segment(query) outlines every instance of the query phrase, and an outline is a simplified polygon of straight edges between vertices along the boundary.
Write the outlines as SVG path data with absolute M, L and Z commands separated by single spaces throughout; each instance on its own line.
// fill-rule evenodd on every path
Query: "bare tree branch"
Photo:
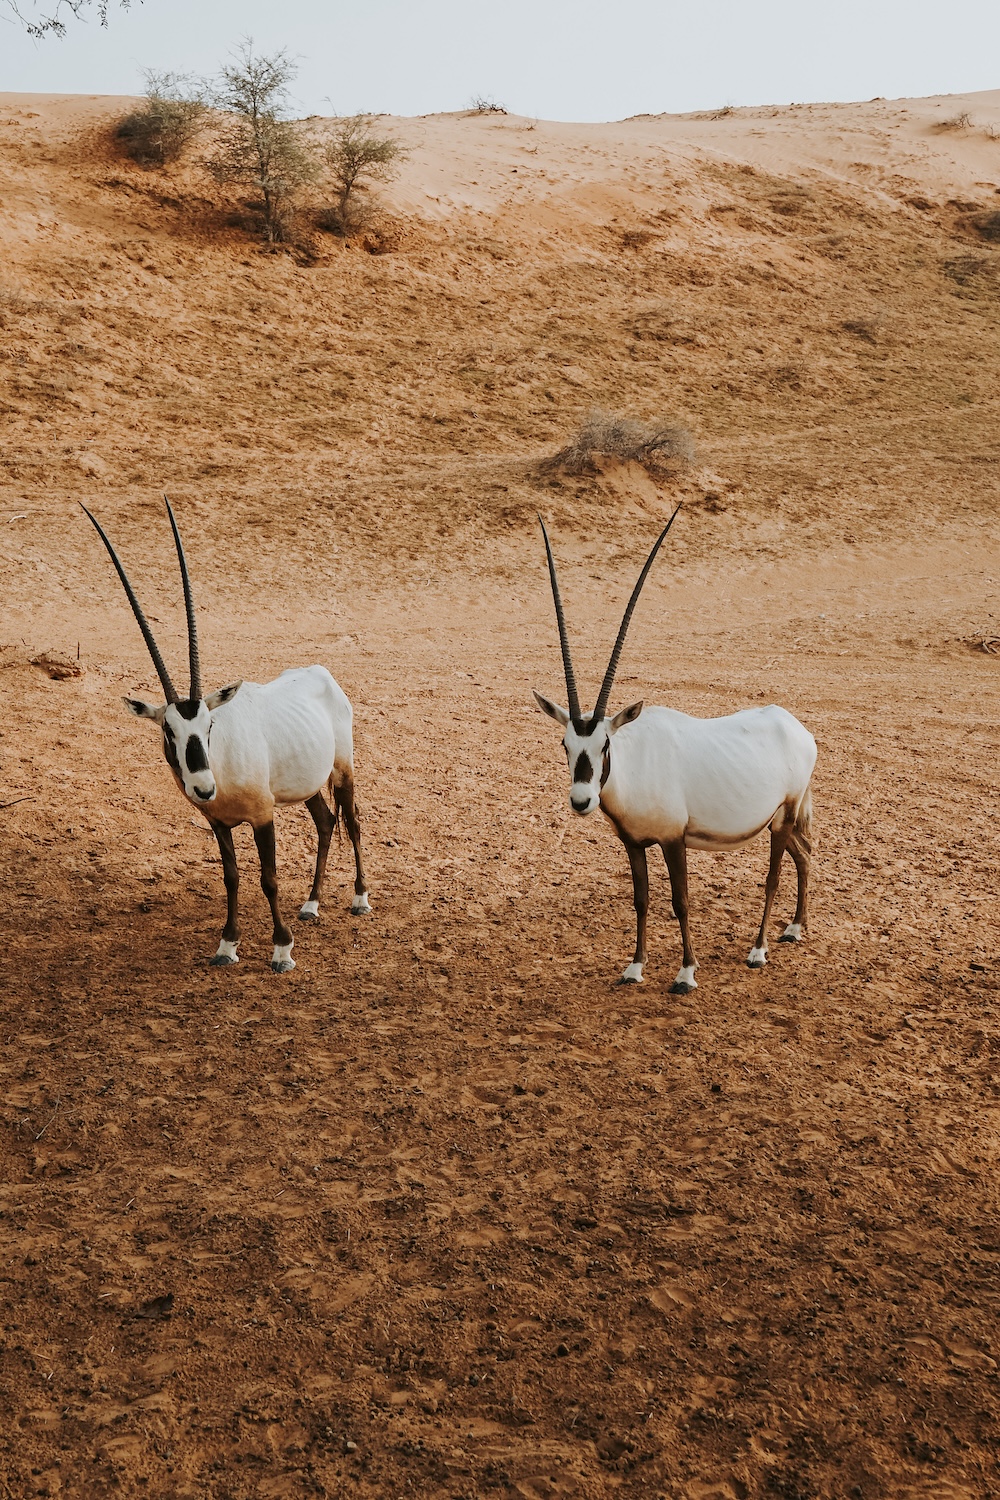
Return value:
M 93 9 L 102 27 L 107 27 L 112 0 L 49 0 L 40 7 L 37 0 L 32 0 L 32 13 L 28 13 L 17 0 L 0 0 L 0 17 L 4 14 L 23 28 L 28 35 L 41 39 L 47 35 L 65 36 L 67 29 L 66 18 L 81 20 L 87 11 Z M 116 0 L 122 10 L 131 8 L 132 0 Z

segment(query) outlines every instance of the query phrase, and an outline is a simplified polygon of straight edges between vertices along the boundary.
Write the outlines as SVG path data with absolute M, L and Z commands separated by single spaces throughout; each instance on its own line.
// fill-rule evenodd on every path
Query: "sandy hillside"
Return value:
M 192 159 L 162 174 L 121 158 L 110 131 L 131 100 L 0 95 L 0 548 L 5 917 L 0 1106 L 0 1494 L 184 1497 L 667 1497 L 671 1500 L 980 1500 L 997 1492 L 1000 1065 L 997 776 L 1000 579 L 997 509 L 1000 331 L 1000 94 L 643 118 L 597 127 L 464 114 L 385 122 L 411 153 L 386 197 L 387 237 L 350 247 L 315 228 L 316 197 L 292 254 L 262 254 Z M 699 989 L 671 997 L 679 947 L 662 868 L 653 868 L 648 982 L 614 989 L 634 933 L 627 861 L 608 824 L 571 819 L 559 735 L 531 706 L 530 688 L 564 696 L 536 511 L 551 519 L 586 698 L 596 690 L 628 588 L 676 500 L 686 504 L 637 610 L 612 706 L 640 698 L 704 715 L 779 700 L 817 735 L 815 898 L 808 942 L 748 972 L 766 851 L 691 858 Z M 239 967 L 210 970 L 225 908 L 215 841 L 173 787 L 154 733 L 123 715 L 121 693 L 154 692 L 155 677 L 109 564 L 76 502 L 89 504 L 113 532 L 177 676 L 186 647 L 162 491 L 174 500 L 194 575 L 209 685 L 321 660 L 355 703 L 357 781 L 374 914 L 351 919 L 348 847 L 335 847 L 321 924 L 297 930 L 294 973 L 274 977 L 250 830 L 237 833 L 245 917 Z M 594 407 L 689 428 L 698 457 L 666 475 L 610 462 L 583 476 L 544 466 Z M 314 838 L 307 813 L 290 808 L 277 824 L 282 900 L 290 915 L 307 893 Z

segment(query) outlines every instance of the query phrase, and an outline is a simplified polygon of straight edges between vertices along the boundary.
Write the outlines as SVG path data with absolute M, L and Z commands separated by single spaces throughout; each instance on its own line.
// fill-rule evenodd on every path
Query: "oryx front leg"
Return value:
M 630 864 L 633 882 L 636 919 L 636 942 L 633 960 L 622 975 L 619 984 L 638 983 L 643 981 L 643 967 L 646 960 L 646 929 L 648 906 L 648 868 L 645 848 L 628 840 L 625 845 Z
M 695 971 L 698 966 L 691 940 L 688 910 L 687 852 L 682 839 L 662 846 L 670 880 L 673 911 L 678 922 L 682 941 L 682 965 L 669 992 L 673 994 L 686 994 L 696 989 Z
M 811 795 L 808 790 L 800 806 L 789 842 L 788 848 L 796 868 L 797 878 L 797 901 L 793 920 L 788 925 L 778 941 L 785 942 L 798 942 L 802 941 L 808 918 L 808 882 L 811 859 Z
M 223 866 L 224 880 L 227 896 L 227 919 L 217 952 L 210 961 L 211 966 L 223 966 L 238 963 L 237 944 L 239 940 L 238 905 L 239 872 L 235 853 L 232 830 L 220 823 L 213 822 L 212 826 L 219 846 Z
M 270 906 L 273 924 L 273 941 L 274 947 L 271 966 L 275 973 L 285 973 L 294 968 L 295 964 L 291 957 L 293 941 L 291 932 L 281 918 L 277 898 L 278 888 L 276 866 L 275 836 L 273 821 L 254 829 L 254 837 L 260 859 L 261 873 L 261 887 Z
M 783 823 L 776 827 L 772 825 L 771 833 L 769 866 L 765 888 L 765 902 L 761 923 L 755 944 L 747 957 L 747 966 L 752 969 L 764 968 L 767 961 L 767 945 L 766 930 L 779 882 L 781 862 L 789 840 L 790 829 Z
M 351 907 L 352 914 L 359 915 L 371 913 L 361 851 L 361 834 L 355 806 L 352 776 L 346 774 L 340 786 L 335 788 L 335 800 L 338 808 L 342 815 L 353 847 L 356 867 L 355 892 Z
M 318 839 L 317 855 L 314 878 L 309 898 L 299 910 L 298 916 L 300 921 L 314 921 L 318 920 L 319 901 L 324 881 L 329 849 L 335 821 L 333 815 L 321 793 L 317 792 L 305 804 L 313 818 L 316 827 Z

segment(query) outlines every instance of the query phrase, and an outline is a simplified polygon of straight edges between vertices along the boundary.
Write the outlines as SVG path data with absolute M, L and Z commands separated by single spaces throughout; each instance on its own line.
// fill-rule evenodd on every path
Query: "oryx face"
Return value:
M 197 806 L 211 803 L 216 795 L 216 783 L 211 768 L 209 751 L 213 711 L 234 697 L 241 684 L 237 681 L 201 699 L 190 699 L 155 707 L 140 700 L 128 698 L 124 700 L 129 711 L 138 717 L 153 719 L 162 729 L 164 755 L 170 767 L 180 781 L 185 795 Z
M 642 701 L 632 705 L 610 718 L 602 718 L 595 723 L 591 720 L 573 720 L 566 710 L 535 692 L 534 696 L 541 709 L 564 727 L 563 744 L 571 776 L 570 805 L 579 816 L 587 816 L 599 807 L 601 791 L 611 772 L 612 737 L 621 726 L 637 718 L 643 707 Z

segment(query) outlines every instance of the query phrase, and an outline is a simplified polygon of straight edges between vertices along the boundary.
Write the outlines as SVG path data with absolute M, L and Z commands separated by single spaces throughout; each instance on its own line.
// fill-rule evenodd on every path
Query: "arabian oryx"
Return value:
M 302 921 L 316 920 L 332 833 L 341 812 L 354 848 L 356 872 L 352 913 L 369 912 L 353 789 L 352 709 L 346 695 L 323 666 L 290 669 L 268 684 L 235 681 L 205 696 L 202 692 L 197 630 L 190 581 L 181 539 L 170 504 L 166 501 L 183 584 L 189 644 L 190 692 L 185 700 L 177 693 L 127 575 L 102 527 L 84 506 L 116 568 L 163 687 L 167 702 L 157 707 L 126 696 L 125 704 L 132 715 L 153 720 L 161 727 L 164 755 L 180 791 L 210 822 L 221 852 L 228 906 L 227 919 L 212 965 L 237 963 L 239 875 L 231 829 L 247 821 L 252 827 L 261 865 L 261 885 L 272 912 L 274 946 L 271 967 L 277 974 L 293 970 L 292 934 L 279 913 L 273 816 L 276 804 L 304 802 L 317 826 L 318 850 L 311 894 L 298 913 Z M 321 791 L 324 784 L 332 791 L 338 815 L 333 814 Z
M 628 603 L 594 711 L 586 717 L 580 708 L 554 560 L 546 528 L 542 523 L 566 681 L 568 710 L 535 693 L 540 708 L 565 728 L 563 743 L 571 772 L 570 807 L 585 817 L 599 806 L 626 847 L 632 873 L 637 926 L 635 954 L 619 982 L 641 982 L 646 956 L 648 893 L 647 848 L 659 844 L 665 857 L 683 947 L 682 964 L 670 993 L 685 994 L 696 988 L 695 971 L 698 966 L 691 940 L 688 912 L 687 849 L 723 850 L 743 847 L 766 828 L 770 829 L 770 860 L 761 926 L 746 963 L 755 970 L 764 966 L 767 956 L 766 931 L 785 850 L 791 854 L 798 876 L 797 910 L 779 941 L 800 942 L 807 919 L 807 888 L 811 848 L 811 778 L 817 754 L 813 737 L 789 712 L 776 706 L 747 709 L 725 717 L 702 720 L 662 706 L 645 708 L 641 700 L 607 718 L 607 705 L 631 617 L 646 577 L 677 513 L 676 509 L 649 555 Z

